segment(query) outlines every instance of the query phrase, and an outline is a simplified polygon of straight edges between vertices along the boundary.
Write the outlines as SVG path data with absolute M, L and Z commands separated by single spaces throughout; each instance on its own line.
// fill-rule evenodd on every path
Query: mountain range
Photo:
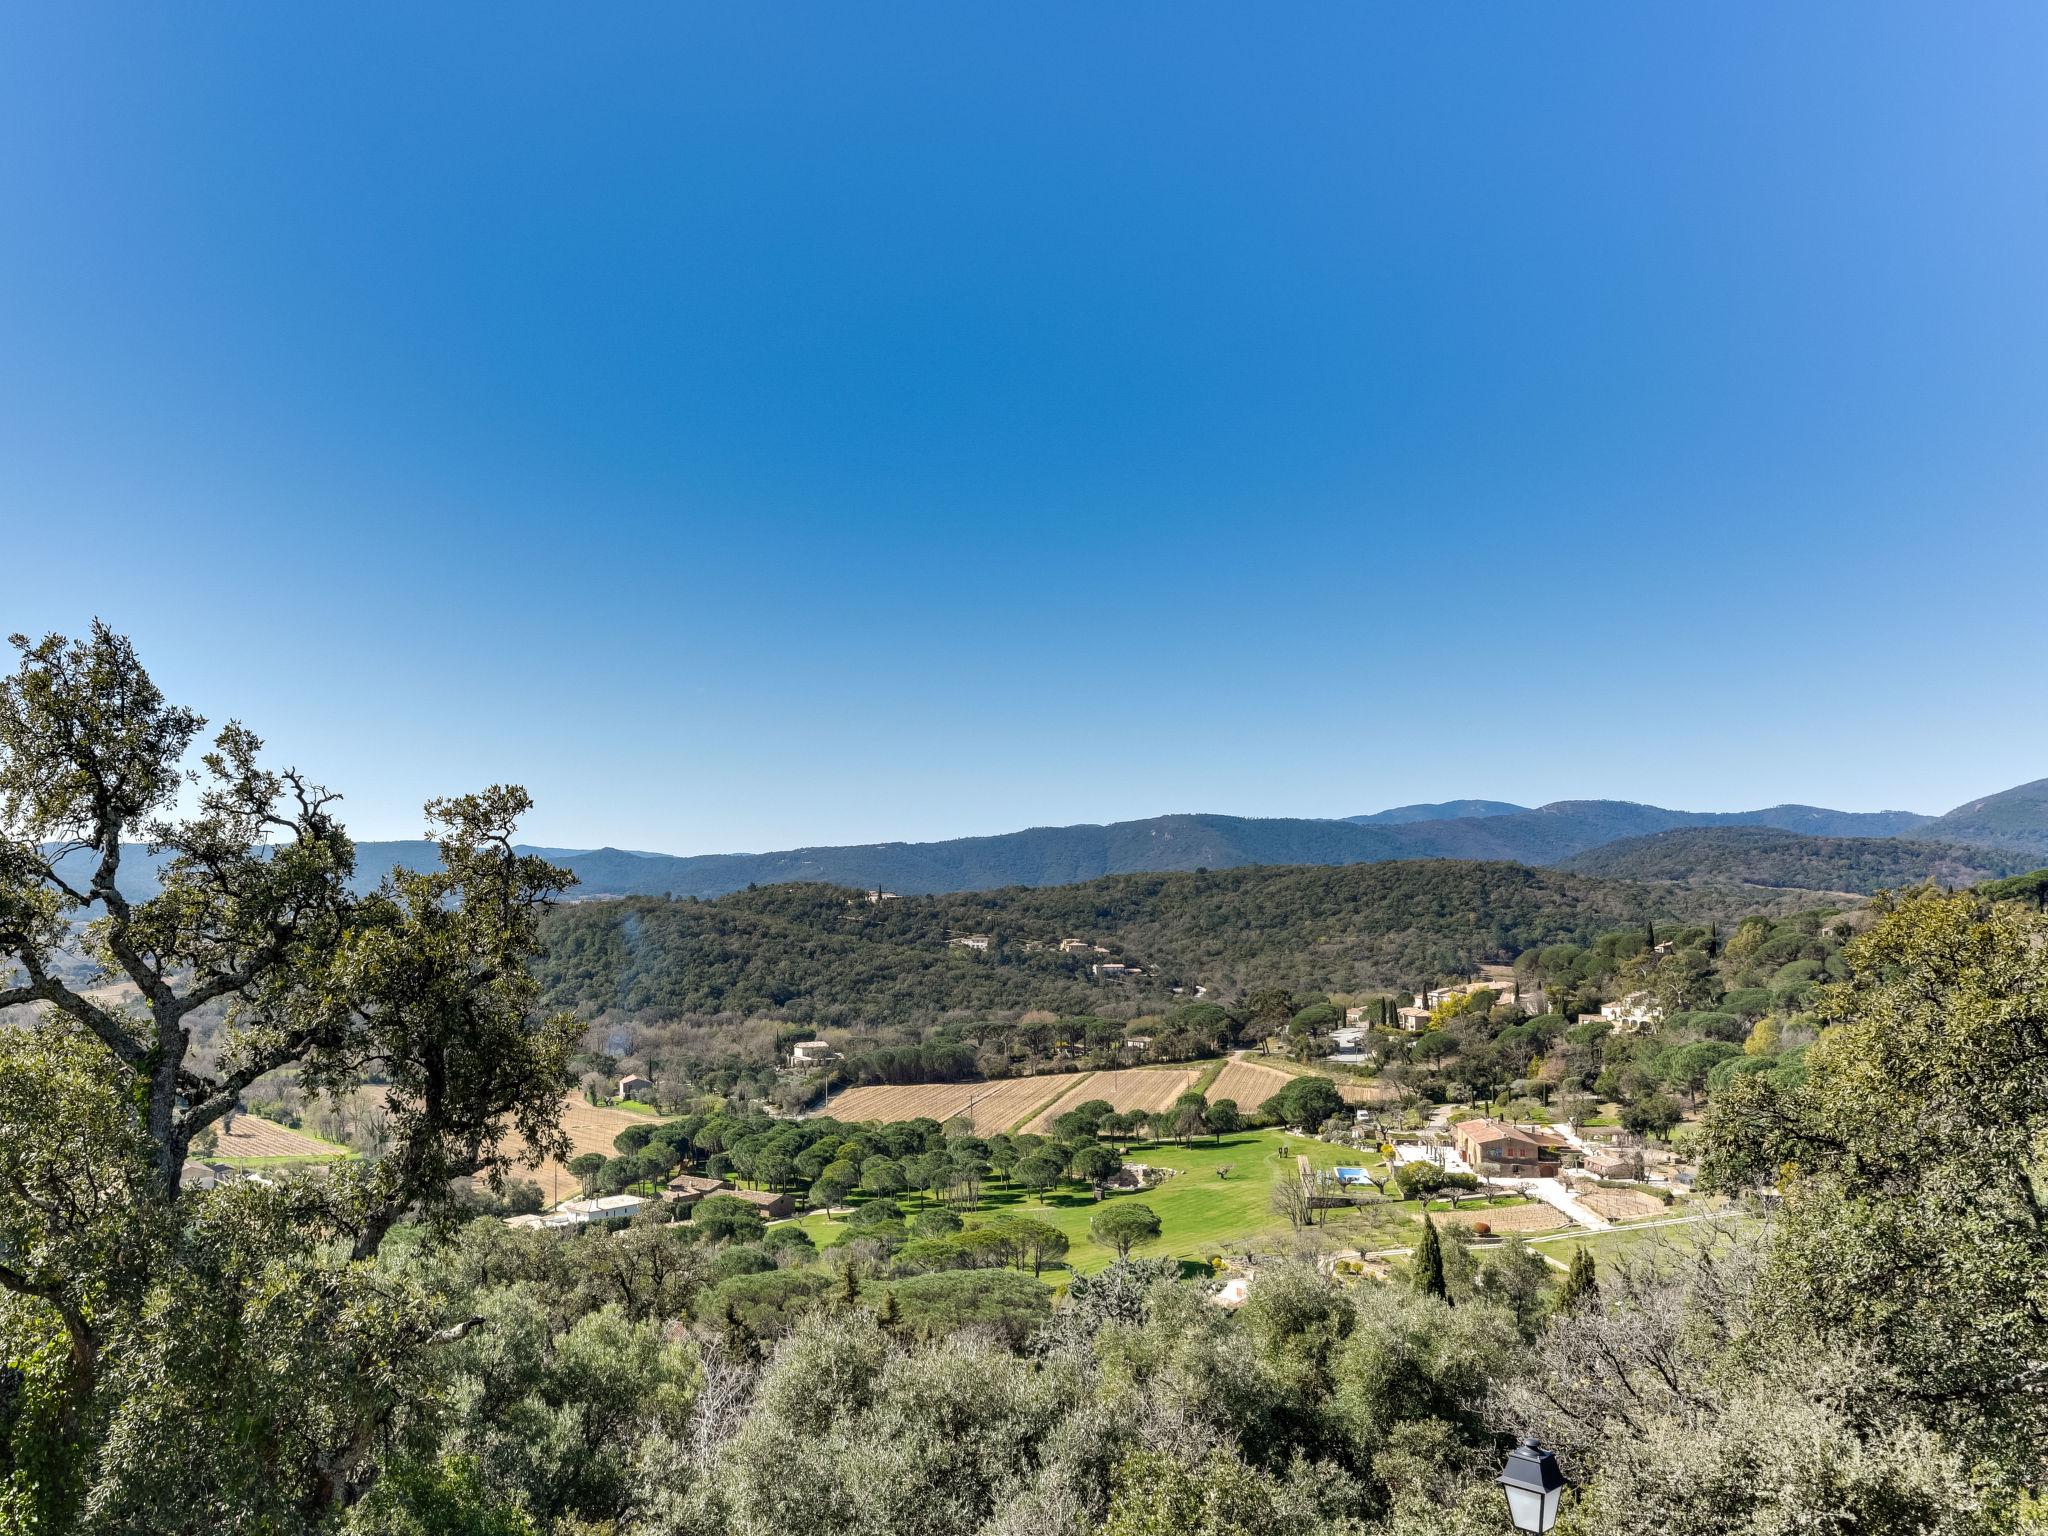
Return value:
M 1113 875 L 1273 865 L 1344 865 L 1416 859 L 1493 860 L 1670 881 L 1705 876 L 1768 886 L 1851 892 L 1930 877 L 1952 884 L 2048 863 L 2048 778 L 1971 801 L 1939 817 L 1901 811 L 1849 812 L 1796 804 L 1739 812 L 1690 812 L 1615 800 L 1560 801 L 1531 809 L 1491 800 L 1454 800 L 1343 818 L 1249 818 L 1215 814 L 1173 814 L 1103 825 L 1085 824 L 931 842 L 809 847 L 775 852 L 680 856 L 615 849 L 528 848 L 567 866 L 578 876 L 577 899 L 643 894 L 709 898 L 757 885 L 810 882 L 914 894 L 1073 884 Z M 433 858 L 431 844 L 412 840 L 359 843 L 358 884 L 368 887 L 391 868 Z M 138 846 L 125 864 L 123 886 L 136 898 L 154 892 L 156 860 Z M 1756 838 L 1756 828 L 1792 835 L 1804 843 Z M 84 857 L 74 854 L 70 875 L 84 879 Z M 1611 868 L 1586 856 L 1612 848 Z M 1645 849 L 1636 843 L 1685 831 Z M 1896 850 L 1871 845 L 1904 840 Z

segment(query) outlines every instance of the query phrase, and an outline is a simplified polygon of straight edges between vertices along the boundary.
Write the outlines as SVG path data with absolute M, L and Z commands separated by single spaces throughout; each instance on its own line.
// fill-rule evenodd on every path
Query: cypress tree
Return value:
M 1595 1262 L 1590 1252 L 1584 1246 L 1575 1249 L 1565 1278 L 1557 1295 L 1555 1305 L 1558 1313 L 1563 1314 L 1574 1311 L 1590 1303 L 1597 1297 L 1598 1287 Z
M 886 1330 L 893 1330 L 899 1323 L 899 1309 L 896 1295 L 893 1289 L 885 1292 L 879 1315 L 880 1324 Z
M 1446 1280 L 1441 1240 L 1431 1220 L 1424 1214 L 1424 1233 L 1411 1262 L 1411 1282 L 1417 1290 L 1450 1304 Z

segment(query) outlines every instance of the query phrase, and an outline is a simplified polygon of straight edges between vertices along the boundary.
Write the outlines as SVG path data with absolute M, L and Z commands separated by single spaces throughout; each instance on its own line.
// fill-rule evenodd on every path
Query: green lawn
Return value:
M 609 1107 L 650 1116 L 665 1118 L 664 1112 L 655 1106 L 642 1101 L 630 1099 L 611 1100 Z
M 1114 1194 L 1110 1201 L 1141 1201 L 1159 1214 L 1162 1238 L 1133 1251 L 1137 1256 L 1202 1260 L 1248 1242 L 1270 1242 L 1288 1235 L 1288 1222 L 1270 1209 L 1270 1190 L 1280 1174 L 1295 1175 L 1297 1156 L 1307 1156 L 1312 1167 L 1377 1166 L 1379 1157 L 1279 1131 L 1259 1130 L 1186 1146 L 1133 1144 L 1126 1160 L 1182 1170 L 1152 1191 Z M 1071 1240 L 1069 1263 L 1076 1271 L 1089 1272 L 1106 1266 L 1115 1255 L 1087 1238 L 1088 1221 L 1099 1205 L 1087 1189 L 1071 1185 L 1049 1194 L 1045 1202 L 991 1180 L 978 1211 L 963 1213 L 970 1223 L 1011 1212 L 1039 1217 L 1063 1229 Z M 1398 1246 L 1413 1240 L 1413 1204 L 1378 1206 L 1366 1214 L 1336 1209 L 1317 1213 L 1332 1236 L 1351 1246 Z M 836 1238 L 844 1224 L 813 1212 L 798 1222 L 822 1246 Z M 899 1200 L 908 1215 L 927 1203 L 920 1195 Z M 1231 1168 L 1227 1178 L 1217 1176 L 1224 1164 Z

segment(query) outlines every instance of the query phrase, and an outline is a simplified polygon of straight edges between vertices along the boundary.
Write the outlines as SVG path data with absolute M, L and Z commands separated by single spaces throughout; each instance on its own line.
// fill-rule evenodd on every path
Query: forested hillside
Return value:
M 1378 812 L 1347 817 L 1348 821 L 1362 825 L 1392 825 L 1487 816 L 1509 815 L 1525 812 L 1531 808 L 1513 803 L 1479 799 L 1462 799 L 1441 802 L 1419 803 L 1389 808 Z
M 1083 824 L 922 843 L 899 842 L 684 856 L 615 849 L 522 848 L 566 867 L 577 877 L 578 898 L 634 895 L 715 897 L 760 884 L 813 883 L 881 889 L 908 895 L 1082 883 L 1111 875 L 1278 865 L 1344 865 L 1420 859 L 1456 859 L 1553 865 L 1609 844 L 1682 829 L 1764 827 L 1820 838 L 1892 839 L 1924 827 L 1922 839 L 2037 852 L 2048 851 L 2048 780 L 1974 802 L 1939 820 L 1908 812 L 1847 812 L 1796 804 L 1729 813 L 1690 812 L 1615 800 L 1559 801 L 1528 811 L 1503 802 L 1467 800 L 1405 806 L 1351 819 L 1253 818 L 1208 814 L 1177 814 L 1103 825 Z M 431 867 L 433 847 L 422 839 L 360 843 L 352 888 L 365 894 L 394 866 Z M 123 853 L 122 886 L 132 901 L 155 895 L 161 856 L 133 843 Z M 84 855 L 75 851 L 59 861 L 59 872 L 75 883 L 89 879 Z
M 2037 856 L 2048 855 L 2048 779 L 2039 779 L 1966 804 L 1927 824 L 1920 832 L 1925 837 L 1993 846 Z
M 1078 885 L 869 902 L 861 892 L 823 885 L 777 885 L 709 901 L 636 899 L 566 906 L 549 917 L 544 978 L 551 1003 L 587 1014 L 641 1017 L 765 1012 L 816 1024 L 911 1022 L 958 1012 L 1042 1008 L 1064 1013 L 1128 1013 L 1202 984 L 1221 997 L 1255 985 L 1348 992 L 1401 985 L 1427 976 L 1466 974 L 1481 960 L 1505 960 L 1534 945 L 1572 941 L 1646 918 L 1731 918 L 1758 905 L 1754 891 L 1673 891 L 1498 863 L 1424 861 L 1344 867 L 1249 868 L 1201 873 L 1114 877 Z M 1142 967 L 1141 977 L 1096 980 L 1089 967 L 1107 960 Z M 990 937 L 985 954 L 946 942 L 971 933 Z M 1078 937 L 1108 951 L 1061 954 L 1057 945 Z
M 1619 879 L 1761 885 L 1765 887 L 1867 894 L 1931 880 L 1948 887 L 1969 885 L 2027 867 L 2024 855 L 1927 841 L 1884 838 L 1810 836 L 1766 827 L 1684 828 L 1610 843 L 1573 857 L 1560 867 L 1578 873 Z
M 1551 864 L 1610 841 L 1687 826 L 1768 825 L 1816 835 L 1894 836 L 1928 819 L 1908 812 L 1850 813 L 1800 805 L 1731 813 L 1698 813 L 1616 801 L 1572 801 L 1506 814 L 1487 814 L 1494 801 L 1408 807 L 1351 820 L 1178 814 L 1110 824 L 1035 828 L 997 835 L 930 842 L 806 848 L 773 853 L 667 858 L 600 850 L 562 858 L 591 893 L 715 896 L 759 883 L 812 882 L 886 889 L 908 895 L 1078 883 L 1118 874 L 1219 869 L 1252 865 L 1342 865 L 1431 858 Z

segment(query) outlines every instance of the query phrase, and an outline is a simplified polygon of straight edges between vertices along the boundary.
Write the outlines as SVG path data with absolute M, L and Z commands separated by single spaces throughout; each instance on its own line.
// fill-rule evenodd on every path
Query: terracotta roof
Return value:
M 727 1180 L 703 1176 L 682 1174 L 670 1180 L 667 1186 L 670 1191 L 683 1192 L 708 1193 L 728 1190 L 729 1186 Z
M 1569 1142 L 1555 1132 L 1527 1129 L 1497 1121 L 1488 1117 L 1480 1117 L 1460 1122 L 1454 1128 L 1454 1132 L 1463 1134 L 1476 1144 L 1485 1145 L 1511 1139 L 1528 1143 L 1540 1149 L 1556 1149 L 1570 1146 Z

